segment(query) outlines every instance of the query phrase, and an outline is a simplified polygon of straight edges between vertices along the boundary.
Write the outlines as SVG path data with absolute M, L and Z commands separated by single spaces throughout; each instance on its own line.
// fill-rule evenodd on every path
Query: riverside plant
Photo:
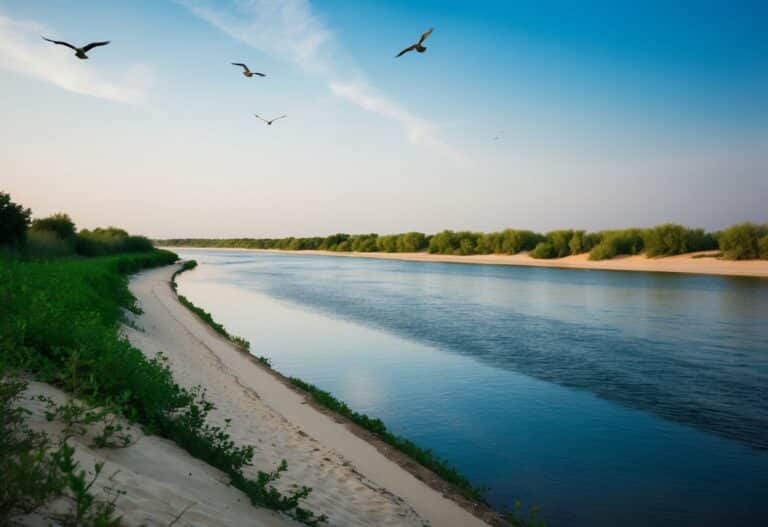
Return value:
M 126 275 L 147 268 L 172 264 L 178 257 L 169 251 L 152 251 L 143 253 L 91 258 L 51 260 L 42 263 L 0 258 L 0 347 L 3 351 L 2 359 L 10 366 L 76 395 L 81 400 L 95 407 L 103 407 L 141 425 L 148 432 L 170 439 L 194 456 L 223 471 L 229 477 L 231 484 L 246 494 L 252 503 L 281 511 L 310 525 L 318 525 L 325 518 L 299 506 L 310 490 L 304 487 L 283 496 L 272 484 L 281 471 L 258 471 L 255 479 L 245 476 L 244 469 L 252 463 L 253 446 L 235 445 L 226 428 L 210 425 L 206 419 L 213 407 L 201 389 L 187 389 L 176 384 L 164 355 L 148 358 L 121 336 L 120 325 L 123 308 L 138 312 L 134 298 L 128 289 Z M 121 442 L 121 430 L 106 431 L 101 443 Z M 31 449 L 35 441 L 28 441 Z

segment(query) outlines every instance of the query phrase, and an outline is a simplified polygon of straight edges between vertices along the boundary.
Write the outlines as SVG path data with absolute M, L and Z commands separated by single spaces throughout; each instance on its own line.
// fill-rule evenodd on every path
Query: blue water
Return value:
M 490 487 L 487 497 L 496 508 L 511 507 L 516 500 L 539 506 L 549 526 L 681 526 L 762 525 L 768 523 L 768 281 L 758 279 L 427 263 L 187 249 L 177 252 L 202 264 L 179 278 L 179 291 L 214 314 L 231 332 L 249 339 L 255 354 L 268 356 L 278 370 L 325 388 L 357 410 L 382 418 L 391 430 L 439 453 L 478 485 Z

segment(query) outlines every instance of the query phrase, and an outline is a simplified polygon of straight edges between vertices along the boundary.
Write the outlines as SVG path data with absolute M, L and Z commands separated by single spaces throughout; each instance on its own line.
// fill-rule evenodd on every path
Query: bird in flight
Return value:
M 287 117 L 287 115 L 283 115 L 269 120 L 263 118 L 257 114 L 254 114 L 256 118 L 257 118 L 265 122 L 266 124 L 271 126 L 274 121 Z
M 90 58 L 85 54 L 95 47 L 104 46 L 110 43 L 109 41 L 95 42 L 90 43 L 84 46 L 79 48 L 69 43 L 62 41 L 58 41 L 47 38 L 43 36 L 42 38 L 47 41 L 55 44 L 65 46 L 70 48 L 75 51 L 75 55 L 80 59 L 86 59 Z
M 258 76 L 265 77 L 266 75 L 262 73 L 258 72 L 252 72 L 248 67 L 248 66 L 242 63 L 232 63 L 232 65 L 237 66 L 239 66 L 243 68 L 243 74 L 244 76 L 249 78 L 254 76 Z
M 408 52 L 415 50 L 420 53 L 426 52 L 427 48 L 421 44 L 428 38 L 433 31 L 433 28 L 431 28 L 423 33 L 417 43 L 410 46 L 401 51 L 396 57 L 396 58 L 401 56 Z

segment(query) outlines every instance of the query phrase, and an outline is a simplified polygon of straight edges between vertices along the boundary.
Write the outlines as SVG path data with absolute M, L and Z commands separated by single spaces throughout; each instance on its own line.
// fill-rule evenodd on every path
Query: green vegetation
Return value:
M 178 258 L 167 250 L 147 253 L 129 254 L 98 258 L 54 260 L 43 262 L 0 260 L 0 329 L 3 359 L 8 364 L 32 374 L 38 379 L 60 387 L 91 403 L 113 407 L 120 414 L 143 425 L 147 431 L 171 439 L 192 454 L 228 474 L 233 485 L 247 494 L 253 503 L 284 511 L 312 525 L 320 520 L 297 504 L 310 490 L 302 487 L 285 497 L 271 485 L 280 472 L 261 472 L 255 481 L 244 476 L 243 469 L 251 463 L 253 447 L 234 445 L 225 429 L 207 424 L 207 416 L 214 407 L 199 389 L 187 390 L 176 384 L 163 356 L 149 359 L 118 334 L 122 308 L 137 311 L 124 275 L 146 268 L 170 264 Z
M 10 195 L 6 193 L 0 192 L 0 247 L 4 247 L 8 250 L 15 250 L 25 243 L 26 239 L 26 234 L 30 224 L 31 211 L 11 201 Z
M 585 253 L 593 260 L 609 259 L 619 255 L 631 255 L 645 253 L 648 257 L 665 256 L 708 250 L 720 250 L 727 259 L 768 258 L 768 238 L 768 227 L 749 224 L 736 225 L 720 233 L 711 233 L 674 224 L 665 224 L 645 229 L 635 228 L 594 232 L 579 230 L 554 230 L 544 235 L 527 230 L 508 229 L 489 233 L 447 230 L 431 235 L 415 232 L 388 235 L 368 234 L 353 235 L 338 233 L 325 237 L 269 239 L 240 238 L 236 239 L 176 239 L 156 240 L 156 244 L 166 246 L 292 250 L 325 250 L 341 252 L 428 252 L 434 254 L 459 255 L 488 254 L 516 254 L 527 250 L 533 258 L 550 259 Z
M 729 259 L 741 260 L 761 258 L 768 259 L 768 224 L 764 225 L 758 225 L 750 223 L 741 223 L 733 226 L 719 233 L 718 238 L 719 246 L 725 257 Z
M 23 385 L 6 380 L 8 368 L 66 390 L 90 407 L 101 407 L 107 411 L 92 411 L 76 405 L 49 409 L 49 418 L 64 419 L 70 432 L 103 420 L 103 430 L 93 439 L 96 447 L 122 446 L 130 442 L 115 419 L 118 415 L 141 424 L 146 431 L 170 439 L 196 457 L 228 474 L 231 484 L 245 493 L 253 503 L 281 511 L 307 524 L 317 525 L 326 519 L 300 507 L 300 503 L 312 490 L 303 486 L 283 495 L 273 484 L 286 469 L 285 461 L 272 472 L 258 471 L 255 480 L 246 476 L 244 469 L 252 464 L 253 446 L 237 446 L 225 428 L 209 424 L 207 417 L 214 408 L 200 388 L 186 389 L 176 384 L 163 355 L 148 359 L 119 333 L 124 310 L 139 312 L 124 276 L 147 268 L 168 265 L 179 259 L 173 252 L 155 250 L 147 238 L 129 236 L 124 230 L 113 228 L 77 232 L 69 215 L 59 214 L 33 222 L 27 237 L 30 212 L 12 203 L 6 193 L 1 195 L 0 208 L 3 220 L 11 218 L 0 230 L 8 234 L 0 244 L 0 367 L 0 412 L 0 526 L 10 517 L 41 505 L 64 492 L 77 504 L 73 516 L 60 519 L 62 525 L 107 526 L 120 524 L 112 515 L 115 500 L 99 501 L 89 492 L 103 467 L 96 466 L 91 474 L 79 468 L 65 439 L 54 446 L 49 439 L 26 429 L 14 407 Z M 108 254 L 112 256 L 83 257 L 94 254 Z
M 49 401 L 50 420 L 59 418 L 65 424 L 63 435 L 54 439 L 45 433 L 32 431 L 26 423 L 26 411 L 20 406 L 27 384 L 14 375 L 8 374 L 0 362 L 0 475 L 0 526 L 14 525 L 17 518 L 34 512 L 58 498 L 66 496 L 72 504 L 70 510 L 57 512 L 54 517 L 60 525 L 78 527 L 116 527 L 122 524 L 120 518 L 115 516 L 115 502 L 122 493 L 113 489 L 107 499 L 100 499 L 91 491 L 103 469 L 103 463 L 97 463 L 92 472 L 86 471 L 74 457 L 74 449 L 67 443 L 73 436 L 85 434 L 86 426 L 101 424 L 106 413 L 91 410 L 72 402 L 60 407 Z M 108 442 L 97 444 L 97 448 L 115 448 L 126 444 L 114 445 Z M 108 423 L 98 438 L 110 435 Z
M 705 233 L 703 229 L 690 229 L 681 225 L 671 224 L 664 224 L 643 231 L 643 241 L 645 253 L 648 257 L 665 256 L 717 249 L 718 245 L 713 233 Z

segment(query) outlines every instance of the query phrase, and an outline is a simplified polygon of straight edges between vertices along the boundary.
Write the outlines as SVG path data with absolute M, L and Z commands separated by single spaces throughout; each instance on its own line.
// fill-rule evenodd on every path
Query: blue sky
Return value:
M 768 4 L 763 2 L 469 1 L 371 2 L 278 0 L 0 1 L 0 187 L 41 215 L 66 209 L 83 228 L 114 223 L 151 236 L 271 236 L 416 230 L 580 227 L 595 229 L 675 221 L 714 229 L 742 220 L 766 221 L 768 207 Z M 93 50 L 89 61 L 78 61 L 69 50 L 44 43 L 38 35 L 79 42 L 110 38 L 110 46 Z M 435 27 L 424 54 L 393 57 L 428 27 Z M 245 79 L 229 62 L 245 62 L 269 75 L 264 79 Z M 289 117 L 268 128 L 253 117 L 253 112 Z

